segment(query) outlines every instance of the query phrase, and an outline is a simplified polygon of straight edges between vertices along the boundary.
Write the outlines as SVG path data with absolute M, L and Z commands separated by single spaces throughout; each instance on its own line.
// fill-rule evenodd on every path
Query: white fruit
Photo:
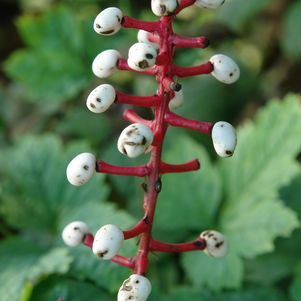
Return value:
M 129 67 L 133 69 L 138 71 L 142 71 L 150 68 L 154 65 L 156 61 L 157 51 L 150 44 L 144 43 L 134 43 L 129 50 L 128 56 L 128 60 L 127 60 Z
M 80 186 L 84 184 L 89 181 L 94 174 L 96 166 L 96 159 L 94 155 L 90 153 L 82 153 L 75 157 L 69 164 L 66 171 L 68 181 L 73 185 L 76 186 Z
M 238 79 L 240 75 L 240 70 L 238 66 L 232 59 L 227 56 L 220 54 L 218 54 L 211 57 L 210 60 L 214 68 L 211 74 L 218 80 L 222 82 L 227 84 L 231 84 L 238 80 Z
M 118 62 L 121 57 L 120 53 L 116 50 L 110 49 L 111 50 L 106 50 L 97 55 L 92 64 L 92 68 L 93 72 L 97 77 L 101 78 L 105 78 L 110 76 L 116 72 L 117 68 Z
M 206 244 L 206 248 L 204 250 L 205 253 L 210 256 L 219 258 L 223 257 L 227 255 L 229 250 L 229 245 L 227 240 L 224 235 L 219 232 L 212 230 L 206 230 L 201 233 L 200 237 L 205 240 Z
M 220 121 L 216 123 L 215 123 L 212 129 L 212 133 L 211 134 L 214 147 L 217 154 L 222 157 L 229 157 L 233 155 L 236 145 L 237 141 L 236 132 L 234 128 L 230 123 L 224 121 Z
M 122 246 L 124 240 L 124 236 L 123 233 L 120 228 L 115 225 L 109 224 L 100 228 L 95 235 L 92 248 L 93 253 L 103 259 L 108 260 L 114 257 L 118 253 Z
M 149 295 L 151 291 L 151 284 L 149 280 L 145 277 L 137 274 L 133 274 L 127 279 L 123 282 L 123 284 L 119 290 L 118 295 L 118 301 L 126 301 L 130 300 L 139 301 L 146 301 L 146 300 Z
M 134 123 L 124 129 L 120 135 L 117 145 L 119 151 L 123 154 L 131 158 L 137 157 L 144 153 L 148 149 L 151 144 L 153 140 L 153 134 L 151 129 L 147 126 L 143 124 L 139 123 Z
M 148 36 L 149 32 L 148 32 L 144 30 L 139 30 L 137 36 L 138 42 L 145 43 L 151 45 L 154 49 L 158 50 L 160 49 L 160 45 L 156 43 L 149 41 Z
M 196 0 L 195 5 L 197 5 L 197 6 L 211 9 L 215 9 L 220 7 L 224 4 L 225 0 Z
M 170 110 L 175 109 L 182 106 L 184 102 L 183 91 L 182 89 L 178 91 L 175 91 L 175 96 L 170 100 L 169 104 L 169 108 Z
M 153 12 L 155 15 L 160 17 L 163 16 L 169 16 L 173 15 L 179 6 L 179 0 L 152 0 L 151 3 L 151 8 Z
M 94 89 L 88 96 L 86 104 L 89 110 L 95 113 L 102 113 L 106 111 L 114 102 L 116 95 L 115 90 L 112 85 L 106 84 L 102 84 Z
M 115 7 L 109 7 L 98 14 L 94 22 L 94 30 L 99 34 L 104 35 L 108 35 L 106 36 L 112 35 L 119 31 L 121 27 L 121 23 L 123 16 L 122 11 L 119 9 Z
M 88 225 L 86 223 L 79 221 L 74 221 L 66 226 L 63 231 L 62 233 L 62 237 L 65 244 L 71 247 L 75 247 L 80 245 L 83 241 L 86 235 L 90 233 Z

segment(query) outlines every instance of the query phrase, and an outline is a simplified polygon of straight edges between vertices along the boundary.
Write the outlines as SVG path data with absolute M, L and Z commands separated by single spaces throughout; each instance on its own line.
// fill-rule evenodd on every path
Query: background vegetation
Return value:
M 257 300 L 280 301 L 301 301 L 301 232 L 300 228 L 301 200 L 301 170 L 300 166 L 301 130 L 300 80 L 301 76 L 301 0 L 228 0 L 220 11 L 191 8 L 184 11 L 175 21 L 175 31 L 187 36 L 208 35 L 212 46 L 206 50 L 192 49 L 177 49 L 175 62 L 184 66 L 194 65 L 205 61 L 214 53 L 224 53 L 234 58 L 241 66 L 241 80 L 232 86 L 223 85 L 210 76 L 200 76 L 182 80 L 186 104 L 176 112 L 186 117 L 209 121 L 227 120 L 238 127 L 238 146 L 234 158 L 217 161 L 209 137 L 179 129 L 169 129 L 163 154 L 168 162 L 179 163 L 196 158 L 201 159 L 201 171 L 185 175 L 166 175 L 163 179 L 163 189 L 159 198 L 154 234 L 156 238 L 171 242 L 180 242 L 194 239 L 203 229 L 214 228 L 226 234 L 231 244 L 231 252 L 226 258 L 213 260 L 198 252 L 183 254 L 151 254 L 149 274 L 154 289 L 149 300 L 164 301 L 193 300 L 204 301 L 253 301 Z M 130 274 L 127 269 L 98 259 L 84 246 L 74 249 L 63 246 L 60 234 L 65 224 L 77 218 L 88 223 L 93 233 L 104 223 L 114 223 L 125 229 L 133 225 L 141 217 L 142 197 L 141 180 L 125 177 L 96 175 L 91 182 L 80 188 L 71 187 L 64 176 L 68 161 L 80 152 L 91 151 L 111 164 L 136 164 L 148 161 L 146 157 L 135 161 L 126 159 L 117 151 L 116 142 L 121 129 L 127 124 L 121 117 L 124 106 L 113 106 L 107 113 L 97 116 L 86 109 L 85 100 L 89 92 L 100 83 L 110 83 L 123 92 L 139 95 L 147 95 L 156 92 L 156 84 L 153 78 L 120 71 L 105 81 L 94 78 L 91 69 L 91 62 L 100 51 L 110 48 L 118 49 L 126 58 L 128 49 L 136 40 L 136 30 L 122 30 L 113 37 L 99 37 L 92 29 L 93 19 L 100 10 L 108 6 L 118 6 L 128 15 L 146 20 L 155 20 L 149 8 L 151 1 L 57 0 L 2 0 L 0 6 L 0 55 L 1 61 L 0 90 L 0 301 L 53 301 L 62 296 L 66 301 L 101 300 L 116 300 L 116 293 L 122 282 Z M 130 256 L 136 253 L 135 242 L 128 242 L 122 250 L 123 254 Z M 151 118 L 149 111 L 140 110 L 141 115 Z

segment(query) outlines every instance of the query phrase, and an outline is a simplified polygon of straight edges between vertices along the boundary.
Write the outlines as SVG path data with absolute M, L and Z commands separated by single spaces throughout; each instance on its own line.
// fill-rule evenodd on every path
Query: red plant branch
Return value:
M 123 167 L 119 166 L 111 165 L 101 160 L 98 160 L 96 166 L 96 172 L 103 173 L 113 174 L 118 175 L 129 175 L 133 176 L 142 177 L 147 176 L 151 171 L 150 167 L 147 165 L 140 166 L 136 167 Z
M 153 121 L 144 119 L 138 115 L 137 115 L 133 109 L 126 109 L 123 114 L 124 119 L 125 119 L 133 123 L 141 123 L 146 125 L 152 129 Z
M 189 162 L 188 163 L 175 165 L 176 164 L 167 164 L 163 162 L 161 162 L 160 168 L 160 172 L 161 174 L 168 173 L 173 173 L 186 172 L 198 170 L 200 168 L 200 164 L 198 160 L 196 159 Z
M 194 241 L 185 243 L 174 244 L 170 244 L 157 241 L 153 239 L 151 239 L 150 244 L 150 251 L 169 252 L 185 252 L 199 250 L 203 250 L 206 246 L 205 240 L 201 238 L 199 238 Z
M 212 128 L 214 124 L 215 123 L 196 121 L 198 120 L 193 120 L 182 117 L 171 112 L 169 112 L 165 115 L 165 119 L 170 125 L 178 127 L 182 127 L 202 132 L 206 134 L 211 135 Z
M 146 125 L 152 130 L 154 138 L 152 143 L 150 160 L 146 165 L 130 167 L 115 166 L 98 159 L 96 166 L 96 172 L 123 175 L 128 175 L 142 177 L 147 177 L 147 184 L 142 185 L 144 192 L 143 208 L 145 212 L 144 217 L 132 228 L 123 232 L 125 240 L 139 236 L 139 247 L 137 255 L 133 258 L 116 255 L 110 260 L 127 267 L 137 274 L 145 275 L 148 264 L 148 252 L 182 252 L 198 250 L 203 250 L 206 246 L 205 239 L 199 238 L 191 242 L 176 244 L 163 243 L 156 240 L 152 237 L 152 229 L 157 199 L 161 189 L 161 175 L 167 173 L 187 172 L 200 169 L 200 165 L 198 159 L 182 164 L 168 164 L 162 161 L 161 157 L 164 138 L 169 125 L 191 129 L 210 135 L 214 123 L 198 121 L 184 118 L 169 111 L 169 102 L 181 88 L 175 77 L 183 77 L 202 74 L 207 74 L 213 72 L 213 65 L 209 62 L 202 65 L 191 67 L 182 67 L 173 64 L 174 47 L 192 47 L 205 48 L 209 45 L 209 41 L 206 37 L 190 38 L 184 38 L 173 33 L 172 22 L 174 16 L 162 17 L 159 21 L 153 22 L 141 21 L 125 16 L 122 21 L 122 27 L 141 29 L 149 32 L 148 36 L 149 40 L 158 43 L 160 47 L 160 52 L 157 57 L 155 66 L 145 71 L 135 71 L 129 67 L 126 60 L 122 58 L 118 60 L 118 69 L 137 72 L 155 76 L 158 84 L 157 94 L 145 97 L 128 95 L 117 90 L 115 104 L 128 104 L 146 107 L 153 107 L 154 120 L 147 120 L 141 117 L 132 109 L 126 109 L 123 114 L 124 118 L 132 123 L 141 123 Z M 176 14 L 186 7 L 192 5 L 196 0 L 182 0 L 177 10 Z M 93 245 L 93 235 L 87 234 L 83 243 L 91 249 Z
M 130 71 L 138 73 L 146 74 L 151 75 L 156 75 L 158 71 L 157 66 L 153 66 L 152 68 L 142 71 L 138 71 L 131 68 L 129 66 L 126 59 L 120 58 L 118 61 L 118 66 L 117 66 L 119 70 L 123 70 Z
M 175 65 L 173 65 L 173 74 L 181 78 L 182 77 L 192 76 L 196 75 L 207 74 L 211 73 L 213 70 L 213 65 L 209 62 L 205 63 L 205 64 L 192 67 L 183 67 Z
M 205 37 L 191 38 L 182 37 L 175 34 L 171 37 L 171 42 L 173 43 L 175 47 L 188 47 L 201 48 L 205 48 L 209 46 L 209 39 Z
M 127 104 L 136 105 L 144 107 L 151 107 L 158 103 L 160 100 L 160 98 L 156 94 L 149 96 L 144 97 L 140 96 L 129 95 L 118 91 L 116 91 L 116 96 L 115 103 L 118 104 Z

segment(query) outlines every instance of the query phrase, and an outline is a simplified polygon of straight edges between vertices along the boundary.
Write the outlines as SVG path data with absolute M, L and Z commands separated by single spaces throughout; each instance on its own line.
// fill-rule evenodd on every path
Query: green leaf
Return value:
M 298 213 L 299 219 L 301 218 L 301 204 L 300 200 L 301 190 L 301 174 L 294 178 L 294 179 L 291 183 L 282 189 L 280 191 L 280 195 L 281 199 L 283 199 L 286 205 Z
M 286 300 L 284 296 L 275 289 L 271 288 L 259 287 L 249 288 L 242 291 L 234 292 L 225 292 L 217 294 L 213 294 L 209 292 L 204 290 L 200 290 L 190 287 L 178 287 L 172 291 L 171 295 L 169 296 L 170 300 L 177 301 L 183 300 L 198 301 L 248 301 L 261 300 L 278 301 L 282 301 Z
M 46 253 L 36 244 L 31 241 L 29 241 L 19 238 L 14 238 L 10 239 L 7 239 L 0 244 L 0 289 L 1 301 L 19 301 L 23 293 L 23 286 L 28 281 L 37 280 L 40 276 L 55 273 L 65 273 L 69 268 L 71 258 L 66 250 L 57 248 Z
M 38 286 L 34 288 L 32 296 L 29 301 L 53 301 L 57 300 L 61 298 L 66 301 L 70 300 L 71 301 L 95 300 L 112 301 L 116 299 L 108 295 L 105 290 L 99 288 L 91 283 L 79 281 L 65 277 L 52 276 L 41 282 Z
M 301 49 L 301 42 L 299 30 L 301 26 L 300 13 L 301 15 L 301 1 L 296 1 L 291 3 L 289 7 L 285 13 L 283 25 L 283 34 L 280 40 L 283 50 L 285 54 L 292 58 L 300 61 L 301 57 L 300 55 Z
M 86 86 L 92 74 L 90 70 L 90 65 L 91 61 L 85 57 L 84 47 L 82 32 L 82 24 L 73 12 L 63 6 L 57 6 L 55 9 L 40 17 L 33 15 L 26 15 L 18 19 L 17 24 L 18 29 L 25 43 L 28 47 L 22 50 L 18 50 L 11 55 L 5 64 L 6 72 L 15 80 L 22 83 L 29 98 L 35 101 L 58 102 L 73 98 Z
M 176 164 L 185 163 L 194 159 L 199 159 L 201 166 L 201 170 L 185 174 L 167 174 L 162 177 L 162 190 L 159 197 L 156 212 L 156 227 L 165 231 L 177 231 L 181 229 L 201 231 L 205 228 L 212 226 L 215 213 L 219 205 L 221 198 L 221 189 L 219 176 L 213 168 L 209 158 L 205 150 L 197 143 L 190 138 L 183 136 L 179 136 L 169 148 L 164 157 L 166 162 L 172 164 Z
M 220 10 L 218 17 L 218 20 L 224 24 L 230 27 L 232 30 L 240 32 L 247 21 L 249 21 L 264 9 L 268 4 L 272 2 L 272 0 L 257 0 L 247 1 L 242 4 L 240 0 L 232 0 L 230 1 L 226 1 Z
M 73 136 L 93 142 L 93 144 L 97 144 L 107 138 L 110 134 L 110 125 L 108 117 L 104 114 L 93 114 L 85 108 L 79 108 L 67 111 L 65 116 L 63 120 L 58 123 L 56 127 L 56 131 L 60 134 L 69 136 Z M 83 126 L 83 119 L 85 122 Z
M 298 271 L 295 276 L 289 292 L 291 297 L 292 301 L 299 301 L 301 297 L 301 262 L 299 262 L 298 267 L 299 265 Z
M 219 225 L 217 229 L 226 235 L 230 244 L 230 254 L 222 260 L 214 260 L 208 257 L 200 256 L 193 259 L 191 254 L 184 254 L 183 266 L 186 270 L 191 281 L 196 285 L 206 285 L 212 289 L 231 288 L 236 288 L 240 286 L 242 281 L 242 257 L 253 258 L 258 255 L 273 251 L 275 238 L 279 236 L 287 237 L 299 224 L 296 214 L 279 200 L 278 191 L 281 187 L 289 183 L 300 170 L 296 157 L 301 148 L 301 141 L 295 137 L 301 137 L 301 110 L 300 101 L 295 95 L 290 95 L 282 102 L 271 102 L 259 112 L 253 123 L 249 123 L 238 130 L 238 146 L 233 158 L 222 161 L 218 166 L 221 175 L 225 200 L 219 213 Z M 198 268 L 201 275 L 197 276 Z M 219 274 L 214 271 L 218 268 Z M 222 278 L 221 275 L 228 275 Z
M 94 176 L 87 184 L 81 187 L 74 187 L 66 180 L 66 167 L 73 157 L 79 153 L 89 151 L 89 147 L 83 143 L 78 143 L 64 148 L 60 140 L 54 136 L 48 135 L 42 137 L 28 136 L 23 138 L 11 149 L 6 154 L 6 159 L 4 170 L 6 176 L 6 180 L 3 186 L 2 197 L 3 201 L 0 208 L 3 215 L 7 222 L 14 227 L 23 231 L 30 230 L 36 232 L 44 232 L 44 240 L 49 242 L 51 237 L 56 239 L 59 221 L 65 214 L 83 203 L 87 204 L 106 200 L 108 193 L 108 188 L 104 181 L 104 176 L 99 174 Z
M 5 68 L 8 75 L 16 81 L 21 83 L 26 90 L 26 96 L 33 101 L 42 102 L 61 102 L 75 97 L 87 84 L 91 76 L 87 71 L 85 64 L 78 56 L 72 54 L 72 52 L 65 49 L 46 49 L 32 50 L 23 49 L 14 52 L 6 62 Z
M 189 252 L 182 254 L 182 265 L 188 275 L 190 280 L 195 287 L 205 286 L 210 288 L 213 291 L 218 291 L 224 288 L 240 288 L 241 282 L 243 275 L 243 265 L 241 260 L 232 250 L 232 245 L 229 253 L 226 257 L 222 258 L 213 258 L 208 256 L 203 253 Z

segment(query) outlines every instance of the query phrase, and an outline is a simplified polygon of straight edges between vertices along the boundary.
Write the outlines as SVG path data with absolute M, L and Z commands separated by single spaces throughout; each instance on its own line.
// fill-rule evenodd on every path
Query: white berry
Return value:
M 229 250 L 229 245 L 227 240 L 224 235 L 219 232 L 212 230 L 207 230 L 203 232 L 202 232 L 200 236 L 201 238 L 205 240 L 206 244 L 204 251 L 207 255 L 214 257 L 219 258 L 223 257 L 227 255 Z
M 174 97 L 170 100 L 169 104 L 169 108 L 170 110 L 175 109 L 182 106 L 184 102 L 183 91 L 182 89 L 178 91 L 175 91 L 175 93 Z
M 196 0 L 195 5 L 197 5 L 197 6 L 211 9 L 215 9 L 220 7 L 224 4 L 225 0 Z
M 88 225 L 86 223 L 79 221 L 74 221 L 66 226 L 63 231 L 62 233 L 62 237 L 65 244 L 71 247 L 75 247 L 80 245 L 83 241 L 86 235 L 90 233 Z
M 134 123 L 127 127 L 122 131 L 118 140 L 117 146 L 119 151 L 123 154 L 131 158 L 137 157 L 144 153 L 150 146 L 153 140 L 153 134 L 151 129 L 147 126 L 143 124 L 139 123 Z
M 118 253 L 122 246 L 124 240 L 124 236 L 123 233 L 120 228 L 115 225 L 109 224 L 100 228 L 95 235 L 92 248 L 93 253 L 103 259 L 108 260 L 114 257 Z
M 160 17 L 163 16 L 169 16 L 173 15 L 179 6 L 179 0 L 152 0 L 151 3 L 151 8 L 153 12 L 155 15 Z
M 90 153 L 82 153 L 75 157 L 69 164 L 66 171 L 68 181 L 73 185 L 76 186 L 80 186 L 84 184 L 89 181 L 94 174 L 96 166 L 96 159 L 94 155 Z
M 149 41 L 148 36 L 149 32 L 148 32 L 144 30 L 139 30 L 137 36 L 138 42 L 145 43 L 151 45 L 154 49 L 158 50 L 160 49 L 160 45 L 157 43 L 156 43 Z
M 99 13 L 96 18 L 94 22 L 94 30 L 99 34 L 104 35 L 108 35 L 106 36 L 112 35 L 119 31 L 121 27 L 121 23 L 123 16 L 122 11 L 119 9 L 115 7 L 109 7 Z
M 106 50 L 97 55 L 92 64 L 92 68 L 93 72 L 97 77 L 101 78 L 105 78 L 110 76 L 116 72 L 117 70 L 117 66 L 118 62 L 121 57 L 120 53 L 116 50 L 110 49 L 111 50 Z
M 146 300 L 149 295 L 151 291 L 151 284 L 149 280 L 145 277 L 137 274 L 134 274 L 124 281 L 122 286 L 120 288 L 118 294 L 118 301 L 126 301 L 130 300 L 139 301 L 146 301 Z
M 229 123 L 224 121 L 220 121 L 216 123 L 215 123 L 212 129 L 212 133 L 211 134 L 214 147 L 217 154 L 222 157 L 229 157 L 233 155 L 236 146 L 237 140 L 236 132 L 234 127 Z
M 116 95 L 115 90 L 112 85 L 106 84 L 102 84 L 94 89 L 88 96 L 86 104 L 89 110 L 95 113 L 102 113 L 106 111 L 114 102 Z
M 221 54 L 218 54 L 211 57 L 210 60 L 213 66 L 213 70 L 211 74 L 218 80 L 222 82 L 227 84 L 231 84 L 237 81 L 240 75 L 240 70 L 237 64 L 229 57 Z
M 133 69 L 138 71 L 142 71 L 150 68 L 154 65 L 156 61 L 157 51 L 150 44 L 144 43 L 134 43 L 129 50 L 128 56 L 128 60 L 127 60 L 129 67 Z

